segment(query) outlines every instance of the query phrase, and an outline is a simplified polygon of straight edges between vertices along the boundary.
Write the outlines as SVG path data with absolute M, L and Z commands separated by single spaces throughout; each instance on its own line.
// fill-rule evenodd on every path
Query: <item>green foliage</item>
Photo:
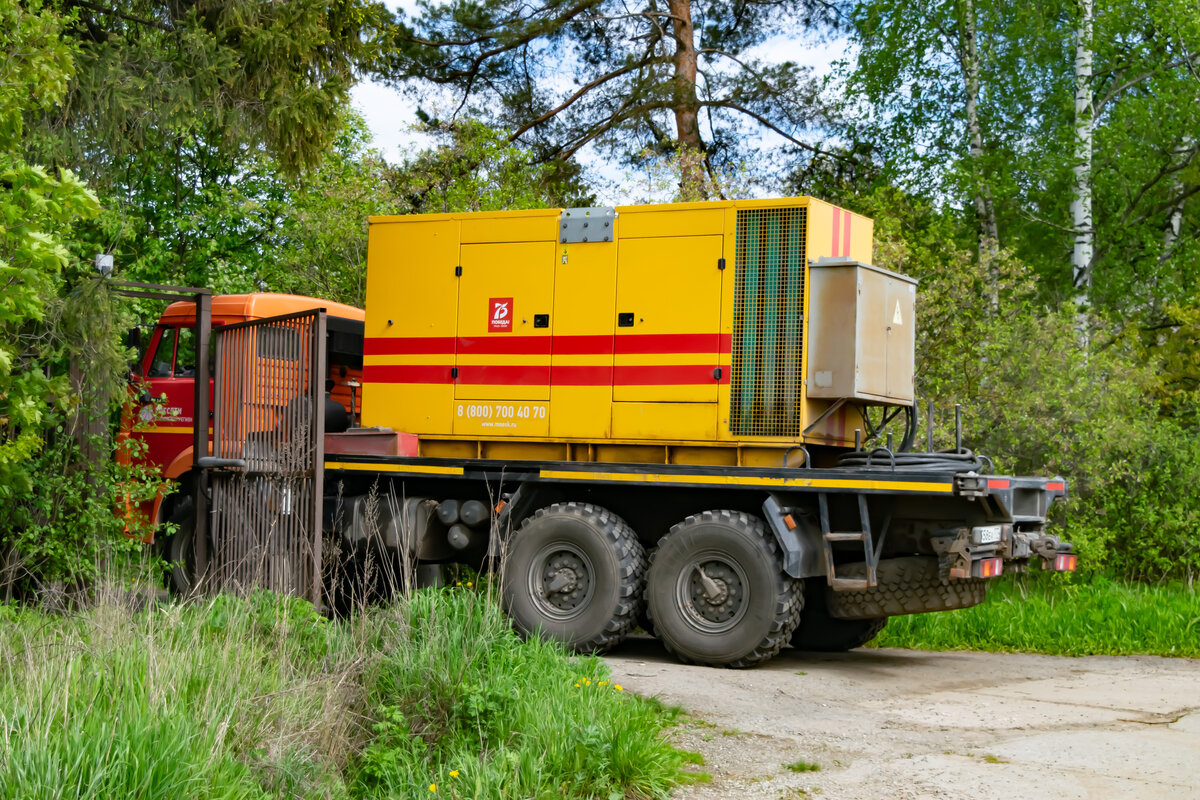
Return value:
M 530 154 L 514 145 L 501 132 L 475 120 L 465 120 L 455 123 L 426 123 L 423 130 L 442 140 L 431 149 L 417 154 L 390 174 L 389 181 L 401 205 L 402 213 L 435 213 L 536 208 L 569 200 L 561 193 L 576 190 L 577 185 L 552 164 L 537 164 Z
M 76 230 L 79 253 L 113 252 L 121 276 L 146 282 L 200 286 L 228 292 L 252 290 L 281 233 L 297 176 L 316 167 L 339 136 L 356 72 L 379 52 L 375 38 L 387 13 L 381 5 L 361 0 L 334 3 L 249 0 L 176 4 L 131 0 L 104 5 L 61 3 L 77 20 L 63 32 L 77 59 L 66 102 L 32 118 L 23 148 L 40 162 L 72 165 L 99 194 L 107 210 L 95 223 Z
M 659 732 L 673 717 L 659 706 L 609 686 L 601 661 L 569 659 L 557 646 L 517 640 L 490 599 L 474 592 L 426 593 L 390 609 L 373 609 L 340 624 L 327 623 L 304 601 L 259 591 L 242 600 L 224 595 L 204 604 L 129 611 L 125 604 L 101 605 L 72 616 L 53 617 L 0 604 L 0 798 L 197 798 L 204 800 L 281 797 L 333 800 L 358 796 L 432 796 L 428 787 L 436 783 L 439 795 L 479 797 L 663 796 L 678 779 L 682 756 L 663 741 Z M 514 796 L 504 787 L 533 787 Z
M 43 4 L 38 0 L 23 3 L 12 0 L 3 0 L 0 4 L 0 39 L 7 57 L 0 64 L 0 152 L 7 152 L 20 142 L 24 129 L 24 115 L 31 111 L 46 111 L 52 109 L 64 96 L 73 73 L 73 48 L 61 40 L 61 20 L 53 14 L 43 10 Z
M 1073 301 L 1070 255 L 1074 236 L 1070 206 L 1075 190 L 1075 47 L 1080 5 L 1072 3 L 1017 4 L 980 0 L 917 4 L 888 0 L 863 0 L 849 11 L 857 57 L 844 69 L 846 126 L 849 141 L 871 156 L 884 178 L 911 192 L 963 210 L 963 220 L 978 237 L 981 220 L 971 217 L 976 199 L 985 196 L 995 209 L 1000 243 L 1036 273 L 1040 298 L 1056 303 Z M 1095 123 L 1091 175 L 1096 243 L 1092 302 L 1105 315 L 1143 314 L 1166 303 L 1189 302 L 1200 286 L 1200 248 L 1195 233 L 1200 217 L 1194 194 L 1200 184 L 1200 81 L 1196 80 L 1195 54 L 1200 47 L 1200 9 L 1185 0 L 1155 0 L 1141 5 L 1101 0 L 1094 4 L 1092 107 Z M 968 109 L 968 30 L 974 18 L 978 84 L 979 151 L 972 153 Z
M 374 215 L 519 209 L 591 202 L 572 193 L 580 189 L 574 174 L 551 165 L 534 164 L 528 153 L 510 144 L 500 133 L 471 119 L 452 125 L 425 124 L 420 131 L 434 139 L 433 147 L 413 153 L 400 165 L 389 165 L 370 146 L 364 121 L 348 113 L 345 125 L 323 163 L 297 181 L 279 185 L 278 199 L 266 197 L 259 201 L 271 207 L 279 220 L 261 229 L 261 238 L 272 243 L 267 253 L 247 255 L 242 274 L 252 274 L 254 283 L 274 290 L 327 298 L 361 307 L 365 301 L 367 218 Z
M 150 176 L 139 158 L 164 159 L 163 165 L 190 148 L 205 150 L 218 161 L 260 145 L 289 174 L 316 164 L 335 137 L 356 68 L 374 59 L 378 25 L 384 21 L 382 6 L 351 0 L 329 3 L 301 0 L 284 4 L 251 0 L 166 4 L 144 0 L 127 0 L 105 6 L 61 4 L 78 15 L 78 22 L 65 32 L 74 36 L 80 57 L 69 103 L 45 121 L 54 128 L 52 141 L 43 141 L 57 157 L 77 161 L 86 152 L 94 181 L 103 189 Z M 201 186 L 231 173 L 202 175 Z
M 1154 354 L 1161 359 L 1161 376 L 1157 396 L 1170 413 L 1186 415 L 1190 409 L 1200 408 L 1200 296 L 1187 303 L 1169 304 L 1164 309 L 1165 320 L 1149 326 L 1143 334 L 1143 344 L 1148 356 Z
M 123 504 L 127 491 L 136 485 L 146 494 L 146 487 L 157 486 L 158 478 L 150 478 L 140 485 L 129 468 L 106 460 L 96 461 L 93 454 L 85 453 L 61 422 L 48 436 L 49 443 L 34 454 L 22 465 L 27 474 L 37 478 L 21 492 L 12 492 L 9 501 L 0 506 L 0 549 L 5 553 L 0 578 L 0 596 L 9 597 L 15 587 L 21 595 L 55 581 L 74 590 L 90 586 L 101 563 L 107 563 L 112 571 L 142 551 L 140 539 L 126 535 L 126 518 L 113 512 Z M 107 454 L 106 439 L 101 439 L 99 451 Z
M 40 449 L 43 431 L 51 421 L 47 413 L 50 402 L 57 401 L 60 410 L 68 403 L 66 380 L 45 370 L 57 343 L 43 322 L 47 305 L 52 303 L 60 285 L 62 271 L 70 259 L 62 237 L 77 220 L 97 213 L 97 200 L 68 169 L 53 177 L 40 167 L 28 164 L 16 154 L 23 131 L 23 115 L 51 107 L 60 99 L 71 73 L 71 49 L 58 41 L 62 22 L 37 4 L 19 4 L 0 2 L 0 46 L 8 55 L 0 65 L 0 500 L 9 502 L 32 486 L 27 461 Z
M 365 304 L 366 249 L 367 217 L 395 212 L 396 202 L 387 180 L 387 165 L 379 154 L 369 148 L 369 133 L 363 120 L 350 113 L 333 146 L 320 165 L 289 186 L 274 210 L 279 222 L 271 236 L 272 246 L 264 259 L 257 256 L 244 266 L 256 269 L 256 282 L 277 291 L 329 299 L 360 307 Z
M 1013 474 L 1057 474 L 1068 478 L 1071 496 L 1062 533 L 1079 548 L 1083 570 L 1114 569 L 1124 576 L 1143 579 L 1190 578 L 1200 574 L 1200 513 L 1190 488 L 1200 477 L 1200 452 L 1196 445 L 1196 419 L 1162 417 L 1152 392 L 1159 384 L 1157 365 L 1135 337 L 1095 322 L 1097 346 L 1085 351 L 1077 344 L 1075 315 L 1043 305 L 1033 271 L 1006 251 L 981 262 L 960 245 L 967 237 L 956 219 L 926 202 L 891 190 L 881 190 L 862 200 L 861 208 L 876 217 L 876 263 L 921 279 L 917 310 L 917 395 L 941 409 L 935 446 L 952 447 L 952 405 L 963 404 L 966 446 L 995 458 L 997 471 Z M 988 288 L 998 291 L 994 306 Z
M 374 701 L 381 710 L 373 741 L 363 753 L 355 796 L 406 796 L 414 787 L 437 786 L 439 793 L 473 797 L 661 797 L 682 777 L 683 756 L 658 735 L 664 723 L 662 708 L 629 694 L 612 682 L 601 660 L 591 657 L 569 659 L 560 646 L 534 638 L 522 643 L 492 601 L 470 591 L 421 592 L 412 599 L 407 616 L 412 633 L 407 646 L 394 650 L 383 663 Z
M 919 614 L 892 618 L 872 646 L 935 650 L 973 650 L 1042 653 L 1052 655 L 1153 655 L 1195 658 L 1200 655 L 1200 594 L 1193 585 L 1174 583 L 1155 586 L 1117 581 L 1101 575 L 1071 580 L 1061 576 L 1032 574 L 1005 579 L 992 589 L 984 603 L 972 608 L 933 614 Z

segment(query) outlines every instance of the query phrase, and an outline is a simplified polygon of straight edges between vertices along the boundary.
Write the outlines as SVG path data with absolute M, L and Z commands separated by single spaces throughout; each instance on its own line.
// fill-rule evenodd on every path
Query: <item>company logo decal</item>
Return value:
M 489 302 L 489 318 L 488 329 L 489 333 L 507 333 L 512 331 L 513 305 L 513 298 L 491 298 Z

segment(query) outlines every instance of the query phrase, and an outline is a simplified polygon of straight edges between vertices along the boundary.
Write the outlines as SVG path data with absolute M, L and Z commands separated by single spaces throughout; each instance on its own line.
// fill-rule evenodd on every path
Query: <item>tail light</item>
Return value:
M 999 557 L 981 559 L 974 562 L 972 566 L 972 577 L 979 578 L 990 578 L 1000 576 L 1003 571 L 1003 559 Z
M 1067 571 L 1072 572 L 1076 570 L 1077 556 L 1073 554 L 1059 554 L 1055 556 L 1053 567 L 1053 571 Z

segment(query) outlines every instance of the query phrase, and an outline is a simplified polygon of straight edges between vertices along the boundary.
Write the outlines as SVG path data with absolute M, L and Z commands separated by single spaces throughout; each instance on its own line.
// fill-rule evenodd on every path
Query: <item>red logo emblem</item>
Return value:
M 489 316 L 488 331 L 492 333 L 505 332 L 512 332 L 513 304 L 513 298 L 508 298 L 491 298 L 489 304 Z

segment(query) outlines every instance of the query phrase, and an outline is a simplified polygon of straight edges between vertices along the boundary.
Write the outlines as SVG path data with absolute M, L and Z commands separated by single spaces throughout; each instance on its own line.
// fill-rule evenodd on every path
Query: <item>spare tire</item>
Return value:
M 841 591 L 826 590 L 826 605 L 831 616 L 843 619 L 868 619 L 964 608 L 979 604 L 986 597 L 987 581 L 982 579 L 942 580 L 937 557 L 914 556 L 880 560 L 877 572 L 878 586 L 863 590 Z M 865 577 L 867 573 L 864 561 L 837 566 L 837 577 Z

